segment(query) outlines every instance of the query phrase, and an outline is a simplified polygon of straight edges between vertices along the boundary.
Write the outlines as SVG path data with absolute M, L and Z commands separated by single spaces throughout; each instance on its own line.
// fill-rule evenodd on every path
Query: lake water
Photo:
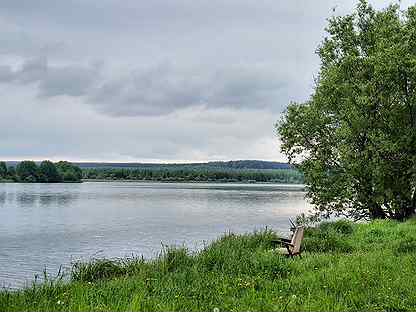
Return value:
M 86 260 L 99 257 L 119 257 L 135 255 L 143 255 L 148 258 L 156 256 L 161 249 L 161 244 L 173 245 L 184 245 L 191 249 L 196 250 L 225 232 L 243 233 L 267 227 L 283 233 L 288 232 L 289 224 L 288 219 L 310 208 L 298 186 L 266 184 L 227 184 L 171 183 L 98 182 L 87 182 L 80 184 L 22 184 L 6 183 L 0 184 L 0 287 L 22 287 L 33 280 L 35 274 L 41 274 L 45 268 L 52 275 L 57 273 L 60 266 L 68 267 L 72 260 Z

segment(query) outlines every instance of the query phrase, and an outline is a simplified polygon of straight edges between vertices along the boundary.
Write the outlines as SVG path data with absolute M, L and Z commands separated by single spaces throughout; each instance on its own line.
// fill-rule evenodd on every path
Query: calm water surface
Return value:
M 263 228 L 267 226 L 284 233 L 289 229 L 288 219 L 310 208 L 298 186 L 285 185 L 173 183 L 93 182 L 79 184 L 20 184 L 6 183 L 0 184 L 0 287 L 22 287 L 45 269 L 52 274 L 56 273 L 61 265 L 67 267 L 74 260 L 85 260 L 98 257 L 119 257 L 135 255 L 154 257 L 161 250 L 161 243 L 166 244 L 184 245 L 195 250 L 227 231 L 242 233 Z

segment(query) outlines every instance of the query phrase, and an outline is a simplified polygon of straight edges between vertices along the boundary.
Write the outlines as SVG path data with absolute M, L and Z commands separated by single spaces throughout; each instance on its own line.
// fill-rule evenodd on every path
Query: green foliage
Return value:
M 283 142 L 282 150 L 303 173 L 309 190 L 308 195 L 321 215 L 344 215 L 356 218 L 390 218 L 402 220 L 414 215 L 416 207 L 416 6 L 411 6 L 403 13 L 395 4 L 381 11 L 377 11 L 362 0 L 353 14 L 331 18 L 327 29 L 328 35 L 317 50 L 321 60 L 321 66 L 314 93 L 309 101 L 303 104 L 291 103 L 277 128 Z
M 7 177 L 7 167 L 5 162 L 4 161 L 0 161 L 0 179 L 3 179 Z
M 181 182 L 181 181 L 218 182 L 264 182 L 287 183 L 303 183 L 303 175 L 296 170 L 290 169 L 239 169 L 215 168 L 206 168 L 198 166 L 193 167 L 189 166 L 185 168 L 167 167 L 162 166 L 150 168 L 134 169 L 83 169 L 83 178 L 88 179 L 119 180 L 136 180 Z
M 323 222 L 319 225 L 319 229 L 324 232 L 334 231 L 336 233 L 344 235 L 349 235 L 353 233 L 354 227 L 352 222 L 348 220 L 337 220 L 339 221 L 331 222 Z
M 79 167 L 72 164 L 66 161 L 61 161 L 57 163 L 56 162 L 56 167 L 59 173 L 62 177 L 64 182 L 80 182 L 82 178 L 82 171 Z
M 13 181 L 17 180 L 16 170 L 15 167 L 8 167 L 7 170 L 7 178 L 13 180 Z
M 402 236 L 404 237 L 399 238 L 397 242 L 396 241 L 394 251 L 399 257 L 403 254 L 416 254 L 416 238 L 414 234 L 413 236 L 407 235 Z
M 234 161 L 215 161 L 199 163 L 112 163 L 100 163 L 92 162 L 94 163 L 82 162 L 77 164 L 84 169 L 175 169 L 177 170 L 182 169 L 203 170 L 210 169 L 214 170 L 235 169 L 293 169 L 292 166 L 286 163 L 269 161 L 249 160 L 238 160 Z
M 35 162 L 31 161 L 22 161 L 17 165 L 16 170 L 17 179 L 21 182 L 36 182 L 38 179 L 38 168 Z
M 87 263 L 79 262 L 75 262 L 72 268 L 71 280 L 73 281 L 94 282 L 98 280 L 106 279 L 121 276 L 126 274 L 126 269 L 121 261 L 114 261 L 103 259 L 98 259 Z
M 344 220 L 333 222 L 326 222 L 322 223 L 316 228 L 310 228 L 306 230 L 307 234 L 304 240 L 303 247 L 305 251 L 314 252 L 337 252 L 348 253 L 353 251 L 353 242 L 351 242 L 351 235 L 354 229 L 352 223 L 348 221 Z
M 39 167 L 38 172 L 38 178 L 39 182 L 46 182 L 51 183 L 56 182 L 60 182 L 63 180 L 56 167 L 51 161 L 45 160 L 46 161 L 42 161 Z
M 39 166 L 33 161 L 23 161 L 17 164 L 16 168 L 10 166 L 7 170 L 7 173 L 4 179 L 13 181 L 26 183 L 29 182 L 49 183 L 64 182 L 81 182 L 82 176 L 82 172 L 80 168 L 68 162 L 62 161 L 55 164 L 50 161 L 46 160 L 41 162 Z M 2 177 L 0 174 L 0 180 Z
M 315 228 L 308 228 L 305 234 L 305 248 L 302 258 L 289 259 L 281 256 L 271 249 L 271 239 L 276 237 L 270 230 L 243 235 L 227 234 L 198 252 L 192 253 L 183 248 L 166 247 L 158 258 L 146 261 L 140 258 L 109 260 L 96 260 L 91 262 L 74 264 L 70 281 L 52 280 L 17 291 L 0 290 L 0 311 L 211 311 L 217 308 L 222 311 L 414 311 L 416 303 L 416 250 L 413 245 L 416 240 L 415 219 L 402 223 L 387 220 L 356 224 L 341 220 L 334 223 L 324 223 Z M 347 252 L 338 245 L 340 241 L 348 241 L 350 248 Z M 328 243 L 328 236 L 336 239 L 335 234 L 339 237 L 335 242 Z M 320 249 L 315 246 L 327 246 Z

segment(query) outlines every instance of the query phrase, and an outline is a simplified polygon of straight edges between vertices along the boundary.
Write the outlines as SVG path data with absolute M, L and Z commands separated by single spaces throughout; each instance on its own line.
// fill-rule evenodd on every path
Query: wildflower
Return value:
M 213 310 L 213 312 L 219 312 L 219 308 L 215 307 Z
M 57 304 L 60 305 L 64 304 L 64 302 L 60 300 L 59 301 L 58 299 Z

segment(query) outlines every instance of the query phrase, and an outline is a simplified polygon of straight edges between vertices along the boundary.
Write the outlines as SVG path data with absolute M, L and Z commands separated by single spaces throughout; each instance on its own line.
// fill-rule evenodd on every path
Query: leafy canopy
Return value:
M 77 166 L 71 163 L 64 161 L 54 163 L 48 160 L 44 160 L 38 165 L 33 161 L 26 160 L 19 163 L 15 168 L 10 166 L 7 170 L 7 178 L 17 182 L 45 183 L 68 182 L 81 182 L 82 178 L 82 170 Z M 2 178 L 2 165 L 0 161 L 0 178 Z
M 47 160 L 46 160 L 40 163 L 38 170 L 38 176 L 39 182 L 48 182 L 46 183 L 62 182 L 62 177 L 59 173 L 55 165 L 51 161 Z
M 332 17 L 326 30 L 328 34 L 317 50 L 321 64 L 313 95 L 306 103 L 291 103 L 277 126 L 277 130 L 282 140 L 282 150 L 288 157 L 304 174 L 309 190 L 308 194 L 320 215 L 345 215 L 357 218 L 382 218 L 405 219 L 415 213 L 416 201 L 416 19 L 416 5 L 402 12 L 397 4 L 380 11 L 376 10 L 363 0 L 351 15 Z
M 5 162 L 4 161 L 0 161 L 0 178 L 5 178 L 7 175 L 7 167 Z

